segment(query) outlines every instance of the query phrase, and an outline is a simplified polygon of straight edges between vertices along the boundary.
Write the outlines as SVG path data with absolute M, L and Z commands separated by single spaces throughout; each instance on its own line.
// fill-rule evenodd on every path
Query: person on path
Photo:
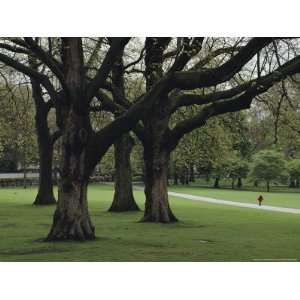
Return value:
M 263 200 L 264 200 L 262 195 L 260 195 L 257 200 L 259 205 L 260 207 L 261 205 Z

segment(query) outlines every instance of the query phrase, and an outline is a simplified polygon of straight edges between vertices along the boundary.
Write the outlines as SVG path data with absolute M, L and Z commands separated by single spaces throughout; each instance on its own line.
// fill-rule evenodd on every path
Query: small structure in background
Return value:
M 259 205 L 260 207 L 261 205 L 263 200 L 264 200 L 262 195 L 260 195 L 257 200 Z

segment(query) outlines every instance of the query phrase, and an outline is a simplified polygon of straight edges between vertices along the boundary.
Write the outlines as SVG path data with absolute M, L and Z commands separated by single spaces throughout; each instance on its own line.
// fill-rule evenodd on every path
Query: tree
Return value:
M 112 212 L 133 211 L 139 210 L 139 208 L 135 201 L 133 193 L 132 180 L 132 175 L 130 158 L 133 146 L 134 146 L 134 140 L 129 133 L 126 133 L 120 137 L 114 144 L 115 172 L 114 183 L 115 181 L 115 190 L 112 204 L 108 211 Z M 116 59 L 116 61 L 112 68 L 112 84 L 118 89 L 118 93 L 116 93 L 112 90 L 113 99 L 115 103 L 120 104 L 119 99 L 120 97 L 124 98 L 125 96 L 124 71 L 123 50 Z M 114 116 L 118 117 L 118 112 L 116 112 Z M 112 40 L 109 41 L 112 43 Z
M 128 134 L 124 134 L 115 142 L 114 146 L 115 168 L 115 173 L 114 178 L 115 184 L 115 188 L 113 200 L 111 207 L 109 209 L 110 212 L 135 211 L 139 210 L 139 208 L 135 201 L 133 194 L 132 179 L 132 174 L 130 160 L 130 156 L 134 142 L 133 138 Z
M 267 91 L 274 83 L 284 78 L 278 75 L 283 75 L 282 70 L 283 64 L 273 72 L 263 76 L 259 72 L 259 78 L 238 84 L 231 89 L 211 92 L 213 86 L 225 82 L 238 73 L 245 64 L 244 60 L 249 54 L 252 58 L 253 52 L 257 53 L 271 42 L 253 39 L 243 47 L 220 48 L 205 57 L 189 69 L 187 65 L 202 49 L 203 39 L 199 38 L 192 39 L 184 38 L 178 41 L 171 67 L 164 72 L 164 65 L 166 57 L 173 57 L 166 50 L 171 40 L 165 39 L 147 38 L 145 44 L 145 69 L 146 89 L 151 91 L 154 86 L 170 76 L 172 80 L 172 86 L 156 100 L 161 104 L 151 108 L 146 116 L 142 119 L 143 127 L 139 135 L 143 141 L 146 176 L 145 186 L 146 202 L 146 207 L 143 221 L 166 222 L 177 221 L 169 206 L 167 192 L 167 170 L 169 163 L 170 154 L 176 147 L 183 136 L 195 129 L 204 125 L 209 118 L 225 113 L 237 111 L 248 108 L 255 96 Z M 170 116 L 182 106 L 198 105 L 199 109 L 194 116 L 180 122 L 172 128 L 169 127 Z M 238 52 L 218 67 L 202 71 L 201 69 L 213 58 L 228 51 L 232 53 Z M 187 93 L 182 90 L 193 90 L 197 88 L 207 88 L 206 92 Z M 184 67 L 190 71 L 183 71 Z M 236 70 L 231 69 L 234 65 Z
M 28 114 L 31 119 L 34 120 L 36 136 L 37 136 L 37 144 L 33 135 L 23 133 L 24 141 L 26 141 L 28 152 L 27 156 L 33 153 L 36 156 L 35 146 L 31 147 L 32 146 L 38 144 L 39 156 L 35 157 L 39 164 L 39 180 L 38 191 L 34 201 L 34 205 L 40 205 L 55 204 L 55 199 L 53 191 L 52 174 L 52 165 L 53 147 L 54 143 L 59 136 L 59 132 L 54 130 L 52 134 L 52 128 L 48 124 L 48 119 L 50 110 L 53 106 L 52 101 L 46 100 L 44 99 L 42 90 L 38 83 L 32 78 L 30 83 L 25 77 L 16 84 L 16 79 L 18 75 L 16 71 L 9 72 L 5 70 L 1 74 L 2 78 L 5 83 L 4 90 L 13 96 L 16 92 L 18 85 L 22 87 L 19 91 L 23 90 L 23 103 L 26 96 L 27 106 L 31 108 L 25 110 L 19 105 L 15 105 L 15 119 L 22 120 Z M 35 70 L 37 67 L 32 59 L 29 59 L 29 63 Z M 20 126 L 19 132 L 22 132 L 26 126 Z M 32 118 L 33 114 L 34 109 L 36 115 Z M 23 148 L 21 147 L 23 153 L 25 153 Z
M 193 165 L 200 175 L 204 176 L 208 179 L 213 176 L 215 180 L 213 185 L 218 188 L 222 177 L 228 176 L 228 169 L 235 150 L 234 147 L 234 139 L 230 128 L 224 120 L 232 115 L 230 113 L 226 116 L 221 116 L 208 120 L 206 124 L 200 128 L 194 130 L 183 137 L 177 147 L 172 153 L 172 162 L 174 166 L 177 166 L 177 172 L 184 170 L 183 177 L 189 170 L 188 166 Z M 191 111 L 191 106 L 184 113 L 184 117 L 181 112 L 175 115 L 177 122 L 183 119 L 186 119 L 188 115 L 187 111 Z
M 247 177 L 247 175 L 249 171 L 249 167 L 248 163 L 244 160 L 236 158 L 231 160 L 229 167 L 229 175 L 232 180 L 232 187 L 234 190 L 235 186 L 235 182 L 236 178 L 238 180 L 237 187 L 240 188 L 242 187 L 242 179 Z
M 285 174 L 286 170 L 286 163 L 283 156 L 280 152 L 273 150 L 263 150 L 255 155 L 251 172 L 251 176 L 256 179 L 265 181 L 267 186 L 267 191 L 270 192 L 270 183 L 273 182 L 280 181 Z
M 53 104 L 51 101 L 45 102 L 42 95 L 42 90 L 40 86 L 36 80 L 32 78 L 31 83 L 36 111 L 35 116 L 35 125 L 37 136 L 38 145 L 39 161 L 39 183 L 38 192 L 34 201 L 34 205 L 44 205 L 55 204 L 56 201 L 53 190 L 53 185 L 52 176 L 53 172 L 52 168 L 53 162 L 53 148 L 56 141 L 60 136 L 60 132 L 58 129 L 51 134 L 48 123 L 48 116 Z
M 293 159 L 288 162 L 287 167 L 290 178 L 290 187 L 294 188 L 295 187 L 299 188 L 300 186 L 300 159 Z

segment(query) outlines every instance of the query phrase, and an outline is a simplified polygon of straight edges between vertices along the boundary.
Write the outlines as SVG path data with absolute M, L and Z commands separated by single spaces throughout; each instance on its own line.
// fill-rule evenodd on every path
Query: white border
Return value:
M 248 300 L 259 299 L 296 299 L 299 295 L 299 266 L 291 263 L 151 263 L 21 263 L 2 263 L 0 275 L 1 287 L 0 291 L 1 299 L 44 300 L 57 300 L 64 299 L 77 300 L 110 299 L 151 300 L 171 299 L 175 300 L 212 299 Z
M 53 0 L 49 1 L 27 0 L 2 0 L 1 5 L 0 32 L 1 36 L 18 36 L 22 35 L 49 36 L 141 36 L 253 36 L 298 36 L 300 32 L 299 21 L 299 0 L 253 0 L 249 1 L 243 0 L 149 0 L 109 0 L 105 1 L 95 0 Z

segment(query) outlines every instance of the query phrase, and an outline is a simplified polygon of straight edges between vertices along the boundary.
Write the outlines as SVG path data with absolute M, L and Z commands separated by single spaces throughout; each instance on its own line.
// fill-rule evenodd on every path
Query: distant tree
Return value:
M 0 94 L 1 108 L 0 123 L 1 127 L 0 138 L 0 144 L 2 145 L 3 155 L 4 159 L 8 159 L 8 162 L 4 166 L 9 169 L 13 170 L 18 163 L 24 172 L 24 187 L 26 187 L 26 180 L 28 168 L 31 165 L 37 163 L 37 145 L 35 137 L 34 114 L 34 108 L 31 99 L 31 92 L 28 87 L 18 86 L 14 87 L 14 88 L 7 86 L 6 93 Z
M 221 159 L 214 165 L 212 174 L 213 174 L 214 179 L 214 183 L 213 187 L 216 188 L 220 188 L 220 180 L 223 178 L 227 177 L 229 173 L 231 165 L 229 160 L 225 158 L 226 159 L 222 160 Z
M 252 165 L 251 175 L 254 179 L 259 180 L 265 181 L 267 186 L 267 191 L 270 192 L 270 183 L 280 181 L 286 173 L 286 163 L 283 156 L 280 152 L 273 150 L 263 150 L 256 154 L 254 158 L 253 167 Z
M 231 160 L 229 168 L 229 175 L 232 180 L 232 187 L 234 190 L 235 186 L 235 180 L 238 180 L 237 185 L 238 189 L 242 187 L 242 179 L 247 177 L 247 176 L 249 172 L 249 165 L 247 161 L 237 158 L 235 158 Z
M 287 165 L 288 171 L 290 178 L 290 187 L 299 187 L 300 185 L 300 159 L 294 159 L 290 161 L 289 161 Z

